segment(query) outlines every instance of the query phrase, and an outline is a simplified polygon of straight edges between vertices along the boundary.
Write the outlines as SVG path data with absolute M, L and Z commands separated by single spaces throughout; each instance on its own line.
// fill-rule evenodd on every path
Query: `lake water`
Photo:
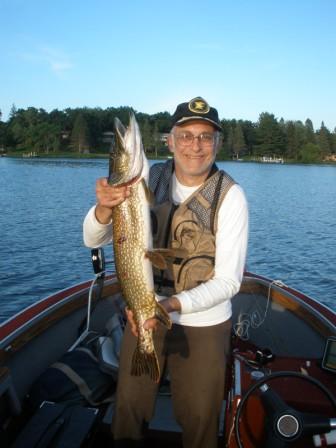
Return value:
M 18 159 L 0 158 L 0 227 L 1 231 L 0 250 L 0 322 L 28 305 L 54 292 L 93 277 L 90 258 L 90 250 L 84 247 L 82 240 L 82 221 L 88 209 L 95 201 L 95 178 L 107 175 L 108 160 L 80 160 Z M 242 185 L 248 198 L 250 211 L 250 237 L 247 270 L 277 279 L 317 299 L 336 311 L 336 166 L 279 165 L 231 162 L 218 163 L 224 169 Z M 112 250 L 108 247 L 107 258 L 112 257 Z

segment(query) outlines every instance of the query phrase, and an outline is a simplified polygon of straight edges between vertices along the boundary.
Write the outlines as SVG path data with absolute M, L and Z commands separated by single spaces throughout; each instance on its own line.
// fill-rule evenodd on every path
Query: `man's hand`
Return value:
M 174 311 L 181 312 L 181 305 L 179 300 L 174 296 L 162 300 L 158 303 L 169 313 Z M 129 322 L 131 326 L 131 330 L 134 336 L 138 338 L 138 333 L 136 324 L 134 318 L 133 313 L 130 309 L 126 307 L 126 315 Z M 160 322 L 155 316 L 146 320 L 143 325 L 144 329 L 151 330 L 155 331 L 159 322 Z
M 128 321 L 131 327 L 131 330 L 134 336 L 137 337 L 138 337 L 138 333 L 136 324 L 134 319 L 133 312 L 127 307 L 126 306 L 125 310 L 127 318 Z
M 118 205 L 130 196 L 130 186 L 123 186 L 115 187 L 108 184 L 107 178 L 101 178 L 96 181 L 96 194 L 97 204 L 95 212 L 96 218 L 101 224 L 107 224 L 111 221 L 113 207 Z

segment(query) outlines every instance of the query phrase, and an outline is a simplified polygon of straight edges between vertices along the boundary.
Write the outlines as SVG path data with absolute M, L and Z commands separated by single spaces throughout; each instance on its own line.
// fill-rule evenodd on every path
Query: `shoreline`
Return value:
M 46 159 L 88 159 L 109 159 L 109 154 L 91 153 L 85 154 L 81 154 L 73 152 L 69 153 L 55 153 L 51 154 L 35 153 L 27 153 L 23 152 L 17 153 L 12 152 L 12 153 L 1 154 L 1 158 L 13 158 L 20 159 L 22 158 L 31 160 Z M 266 165 L 292 165 L 296 164 L 305 165 L 315 165 L 332 166 L 336 166 L 336 159 L 334 160 L 311 162 L 306 163 L 301 161 L 295 160 L 291 160 L 285 161 L 281 163 L 277 162 L 264 162 L 260 160 L 253 160 L 246 158 L 238 159 L 240 160 L 225 158 L 216 158 L 216 161 L 230 162 L 241 163 L 254 163 Z M 170 157 L 167 155 L 163 155 L 156 157 L 148 157 L 147 155 L 148 160 L 166 160 Z

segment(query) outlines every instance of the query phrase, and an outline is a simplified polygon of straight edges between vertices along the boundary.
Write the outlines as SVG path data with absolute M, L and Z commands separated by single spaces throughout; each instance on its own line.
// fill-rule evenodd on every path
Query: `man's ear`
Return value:
M 168 147 L 171 153 L 174 153 L 174 144 L 173 135 L 171 134 L 169 134 L 167 140 Z

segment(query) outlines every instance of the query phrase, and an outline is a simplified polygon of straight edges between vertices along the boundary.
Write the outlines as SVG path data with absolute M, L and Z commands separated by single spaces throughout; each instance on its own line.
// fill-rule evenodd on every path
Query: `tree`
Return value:
M 5 142 L 6 128 L 5 123 L 2 122 L 2 112 L 0 109 L 0 152 L 3 152 L 4 150 Z
M 287 142 L 285 154 L 289 159 L 294 160 L 298 160 L 300 151 L 303 146 L 306 142 L 306 132 L 305 127 L 301 121 L 288 121 L 285 125 L 286 138 Z
M 330 132 L 325 126 L 323 121 L 322 121 L 320 130 L 319 130 L 317 134 L 318 134 L 317 141 L 320 149 L 322 159 L 331 153 L 331 137 Z
M 280 156 L 284 154 L 286 143 L 285 135 L 279 124 L 273 114 L 265 112 L 260 114 L 258 123 L 257 134 L 258 145 L 257 146 L 257 151 L 259 155 L 276 155 Z
M 246 145 L 244 136 L 241 124 L 242 123 L 238 122 L 233 132 L 233 143 L 232 147 L 234 155 L 235 158 L 238 159 L 241 152 L 242 152 L 246 150 Z
M 335 127 L 333 132 L 331 136 L 331 150 L 332 154 L 336 154 L 336 127 Z
M 155 154 L 155 158 L 159 157 L 158 156 L 158 151 L 160 148 L 161 143 L 159 130 L 158 129 L 158 125 L 157 121 L 154 122 L 153 139 Z
M 315 163 L 319 161 L 321 157 L 320 150 L 319 146 L 315 144 L 311 143 L 306 143 L 302 148 L 300 151 L 299 156 L 299 160 L 303 163 Z
M 77 152 L 82 153 L 89 149 L 89 131 L 87 123 L 83 113 L 79 112 L 76 116 L 71 135 L 71 145 Z
M 9 115 L 9 119 L 13 118 L 13 116 L 14 118 L 17 112 L 17 109 L 14 103 L 13 103 L 11 107 L 11 109 Z
M 151 124 L 148 118 L 146 118 L 140 126 L 142 137 L 142 141 L 145 153 L 146 152 L 150 152 L 152 148 L 153 144 L 153 135 L 152 131 Z
M 224 144 L 224 148 L 227 154 L 229 154 L 229 155 L 231 158 L 234 152 L 233 148 L 234 136 L 234 130 L 232 126 L 230 126 L 228 130 L 228 132 L 226 140 Z
M 312 121 L 308 118 L 307 118 L 305 122 L 305 138 L 307 143 L 316 143 L 316 139 Z
M 257 139 L 256 130 L 256 124 L 255 124 L 250 121 L 244 120 L 245 121 L 240 121 L 244 135 L 244 137 L 246 144 L 246 148 L 248 152 L 249 156 L 253 154 L 253 149 L 256 144 Z

